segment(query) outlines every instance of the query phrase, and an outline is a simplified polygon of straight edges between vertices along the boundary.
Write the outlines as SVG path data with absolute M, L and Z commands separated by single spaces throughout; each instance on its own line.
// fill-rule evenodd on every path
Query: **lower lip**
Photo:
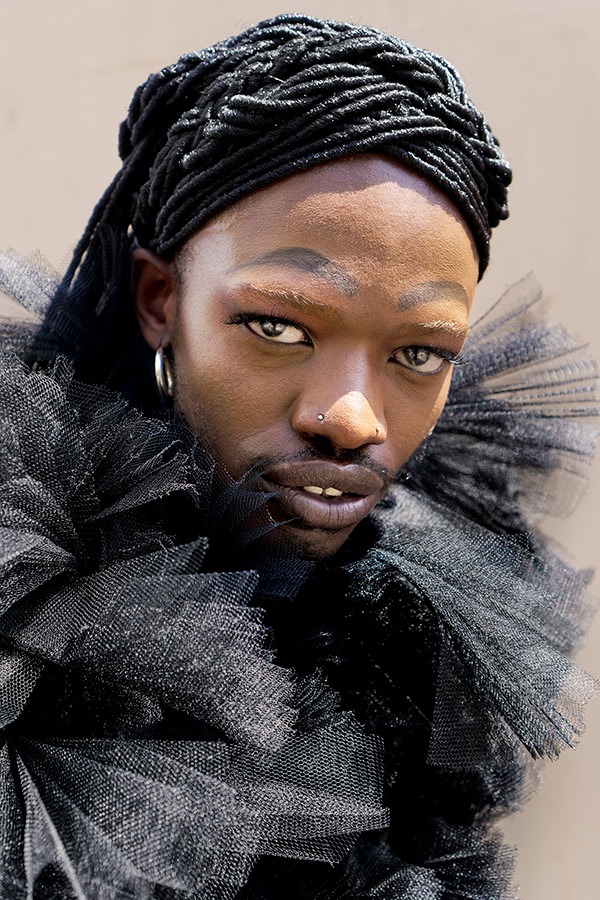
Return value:
M 263 479 L 266 489 L 270 493 L 276 492 L 279 505 L 284 512 L 295 518 L 299 518 L 304 526 L 334 531 L 354 526 L 369 513 L 377 501 L 377 497 L 372 494 L 366 496 L 352 495 L 344 495 L 330 499 L 304 491 L 303 489 L 281 485 Z

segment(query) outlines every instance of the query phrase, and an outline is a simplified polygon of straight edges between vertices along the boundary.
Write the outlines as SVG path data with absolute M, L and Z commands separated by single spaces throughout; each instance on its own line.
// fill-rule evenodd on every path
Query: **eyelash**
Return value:
M 230 316 L 225 324 L 234 325 L 247 324 L 253 322 L 272 322 L 279 323 L 293 327 L 305 332 L 307 331 L 295 322 L 279 315 L 268 315 L 252 313 L 237 313 Z M 461 351 L 456 354 L 442 348 L 423 344 L 423 348 L 429 351 L 454 366 L 463 366 L 468 364 L 468 361 Z M 422 345 L 409 345 L 420 350 Z M 310 344 L 310 339 L 301 343 Z M 407 366 L 404 367 L 412 371 L 417 371 Z
M 268 322 L 280 323 L 300 330 L 306 332 L 305 328 L 286 318 L 278 315 L 268 315 L 252 313 L 238 313 L 230 316 L 226 323 L 233 325 L 247 324 L 253 322 L 263 323 Z M 302 343 L 309 344 L 309 340 Z

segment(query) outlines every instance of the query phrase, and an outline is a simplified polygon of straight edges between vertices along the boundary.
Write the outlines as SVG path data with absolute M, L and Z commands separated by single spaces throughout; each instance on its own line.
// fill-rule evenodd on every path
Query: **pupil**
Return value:
M 263 332 L 266 336 L 280 336 L 287 326 L 284 323 L 280 322 L 271 321 L 267 320 L 262 322 L 261 325 Z
M 429 357 L 429 351 L 425 348 L 408 348 L 408 354 L 409 358 L 413 364 L 419 365 L 423 365 L 428 361 Z

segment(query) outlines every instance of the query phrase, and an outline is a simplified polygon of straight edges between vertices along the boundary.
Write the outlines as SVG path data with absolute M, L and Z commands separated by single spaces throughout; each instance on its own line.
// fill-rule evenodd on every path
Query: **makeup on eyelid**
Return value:
M 254 285 L 246 284 L 231 288 L 224 300 L 224 305 L 229 308 L 233 300 L 235 304 L 247 305 L 249 296 L 255 301 L 269 303 L 270 307 L 268 312 L 261 310 L 253 310 L 257 319 L 273 318 L 295 327 L 304 327 L 273 307 L 275 301 L 283 306 L 308 315 L 312 314 L 323 321 L 342 321 L 345 314 L 332 305 L 305 296 L 296 290 L 292 291 L 280 288 L 259 287 Z M 405 322 L 399 321 L 396 327 L 433 336 L 442 334 L 454 336 L 462 342 L 466 339 L 468 330 L 467 323 L 462 324 L 446 320 L 437 319 L 432 322 Z M 400 307 L 398 313 L 404 312 Z M 247 315 L 246 311 L 240 314 Z
M 388 489 L 369 491 L 369 499 L 354 498 L 348 465 L 385 470 L 394 477 L 431 430 L 443 408 L 454 365 L 459 363 L 478 270 L 471 237 L 459 216 L 443 195 L 422 194 L 420 176 L 394 161 L 362 156 L 293 175 L 260 192 L 224 229 L 205 228 L 191 238 L 186 249 L 185 278 L 174 284 L 160 272 L 168 328 L 155 335 L 155 344 L 171 340 L 175 374 L 175 407 L 234 478 L 243 477 L 261 458 L 271 460 L 263 490 L 272 495 L 268 509 L 278 523 L 276 540 L 292 541 L 301 554 L 320 559 L 335 552 Z M 299 458 L 331 469 L 285 473 L 281 466 Z
M 244 325 L 254 334 L 269 343 L 287 346 L 300 345 L 313 346 L 311 336 L 304 327 L 292 321 L 276 315 L 264 315 L 256 313 L 246 312 L 231 315 L 225 324 L 232 325 Z M 463 365 L 465 361 L 460 352 L 456 353 L 436 346 L 415 345 L 411 344 L 394 350 L 389 357 L 402 366 L 419 374 L 437 374 L 442 370 L 444 362 L 454 365 Z M 436 357 L 440 362 L 436 369 L 425 369 L 432 357 Z M 286 340 L 285 335 L 286 328 L 297 334 L 288 335 L 290 339 Z M 404 363 L 397 358 L 399 354 L 404 354 Z M 258 328 L 250 327 L 257 324 Z

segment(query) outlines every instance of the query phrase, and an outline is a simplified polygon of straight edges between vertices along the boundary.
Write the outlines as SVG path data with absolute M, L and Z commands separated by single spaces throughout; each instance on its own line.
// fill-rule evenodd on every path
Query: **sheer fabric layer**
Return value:
M 64 359 L 33 371 L 7 349 L 0 359 L 0 892 L 8 900 L 224 898 L 365 898 L 431 900 L 511 898 L 511 856 L 493 831 L 493 821 L 525 801 L 537 780 L 532 758 L 553 757 L 576 742 L 593 681 L 571 662 L 592 611 L 585 575 L 571 568 L 537 530 L 544 514 L 569 511 L 584 482 L 595 434 L 584 418 L 594 413 L 594 369 L 576 338 L 546 323 L 538 286 L 526 278 L 474 327 L 465 351 L 470 363 L 455 374 L 445 411 L 430 439 L 408 464 L 410 480 L 394 488 L 344 554 L 312 569 L 281 557 L 275 579 L 258 552 L 253 566 L 246 542 L 270 524 L 251 479 L 225 484 L 213 460 L 176 421 L 142 416 L 116 394 L 78 381 Z M 12 256 L 1 262 L 2 287 L 39 315 L 52 294 L 49 279 Z M 5 326 L 4 345 L 27 357 L 34 326 Z M 215 571 L 215 547 L 231 564 Z M 235 566 L 236 553 L 245 546 L 243 566 Z

